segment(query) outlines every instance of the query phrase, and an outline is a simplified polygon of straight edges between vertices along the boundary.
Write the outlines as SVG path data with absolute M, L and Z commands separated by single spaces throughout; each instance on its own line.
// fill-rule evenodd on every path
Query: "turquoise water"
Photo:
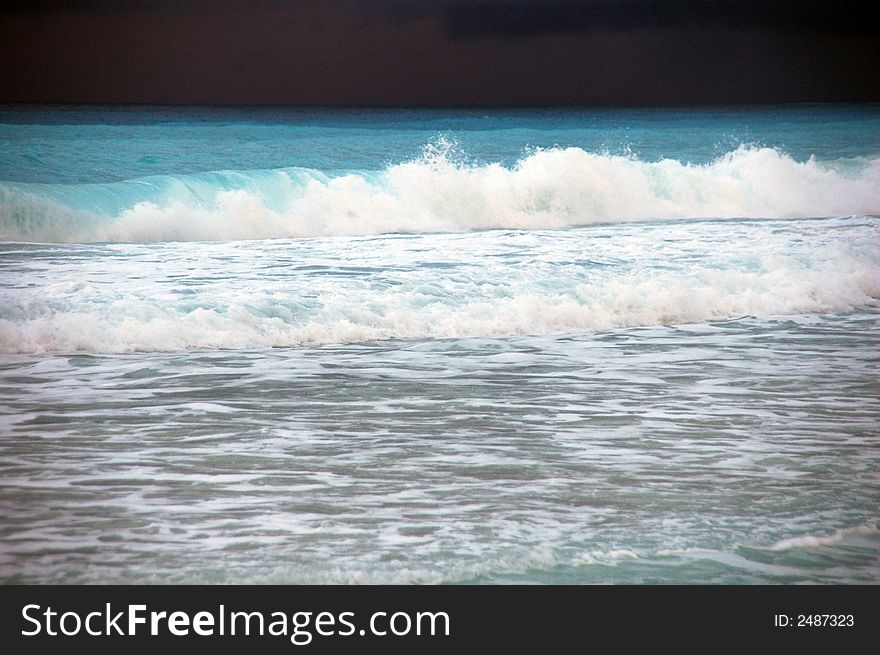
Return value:
M 395 111 L 68 107 L 0 107 L 0 579 L 6 582 L 777 583 L 878 583 L 880 573 L 880 106 L 809 106 L 687 110 Z
M 282 109 L 106 107 L 0 106 L 0 139 L 5 153 L 0 163 L 0 181 L 81 183 L 119 181 L 154 175 L 197 173 L 205 171 L 275 169 L 297 166 L 321 170 L 376 169 L 419 156 L 424 146 L 444 134 L 455 140 L 467 156 L 477 162 L 501 162 L 509 167 L 521 158 L 526 148 L 578 147 L 591 152 L 630 153 L 648 162 L 664 157 L 704 164 L 743 144 L 778 148 L 800 161 L 813 155 L 828 160 L 876 155 L 880 150 L 880 104 L 831 106 L 739 107 L 707 110 L 677 109 L 416 110 Z

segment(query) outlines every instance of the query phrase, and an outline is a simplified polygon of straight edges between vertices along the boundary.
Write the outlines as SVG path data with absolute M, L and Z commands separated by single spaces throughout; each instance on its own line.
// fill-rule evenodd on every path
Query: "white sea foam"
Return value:
M 691 223 L 645 229 L 641 226 L 593 228 L 559 237 L 552 233 L 512 235 L 501 233 L 393 238 L 328 240 L 310 249 L 294 242 L 234 244 L 197 244 L 154 246 L 113 246 L 112 256 L 51 261 L 54 272 L 46 278 L 39 268 L 2 290 L 0 301 L 0 352 L 118 352 L 277 347 L 394 339 L 429 339 L 563 333 L 635 326 L 681 324 L 740 317 L 844 312 L 876 304 L 880 294 L 880 245 L 874 220 L 841 219 L 832 221 L 801 221 L 785 231 L 766 223 L 705 222 L 695 236 Z M 601 265 L 571 261 L 586 254 L 615 262 Z
M 742 146 L 705 165 L 694 165 L 670 159 L 646 162 L 631 157 L 591 153 L 575 147 L 534 151 L 509 169 L 499 164 L 476 165 L 464 163 L 443 147 L 428 148 L 422 158 L 376 171 L 362 171 L 330 175 L 310 169 L 208 173 L 200 175 L 156 177 L 111 184 L 68 186 L 0 183 L 0 239 L 55 242 L 111 241 L 138 242 L 249 239 L 393 233 L 454 232 L 500 228 L 549 229 L 608 222 L 703 217 L 805 217 L 880 213 L 880 158 L 834 162 L 798 161 L 775 149 Z
M 823 535 L 807 535 L 781 540 L 770 546 L 770 550 L 777 551 L 785 551 L 795 549 L 805 549 L 825 547 L 852 540 L 869 539 L 875 542 L 880 540 L 880 528 L 874 524 L 864 524 L 848 528 L 840 529 L 831 534 Z

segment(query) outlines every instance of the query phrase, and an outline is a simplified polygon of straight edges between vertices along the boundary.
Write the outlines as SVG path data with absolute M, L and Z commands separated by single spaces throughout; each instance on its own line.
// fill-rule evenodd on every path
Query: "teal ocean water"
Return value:
M 8 583 L 879 583 L 880 568 L 880 105 L 638 110 L 381 110 L 0 106 L 0 581 Z

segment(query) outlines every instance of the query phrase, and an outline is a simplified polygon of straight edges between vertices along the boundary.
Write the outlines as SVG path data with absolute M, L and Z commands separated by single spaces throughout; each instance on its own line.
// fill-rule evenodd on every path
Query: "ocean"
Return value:
M 390 110 L 39 106 L 0 106 L 0 581 L 7 583 L 674 583 L 880 583 L 880 104 L 682 109 Z

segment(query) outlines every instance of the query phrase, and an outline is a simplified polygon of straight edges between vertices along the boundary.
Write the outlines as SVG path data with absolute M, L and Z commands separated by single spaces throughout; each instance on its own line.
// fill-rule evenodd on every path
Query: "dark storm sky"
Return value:
M 0 101 L 195 104 L 284 104 L 384 106 L 563 105 L 665 105 L 807 101 L 880 100 L 880 30 L 866 3 L 847 0 L 485 0 L 135 0 L 14 1 L 0 12 Z

